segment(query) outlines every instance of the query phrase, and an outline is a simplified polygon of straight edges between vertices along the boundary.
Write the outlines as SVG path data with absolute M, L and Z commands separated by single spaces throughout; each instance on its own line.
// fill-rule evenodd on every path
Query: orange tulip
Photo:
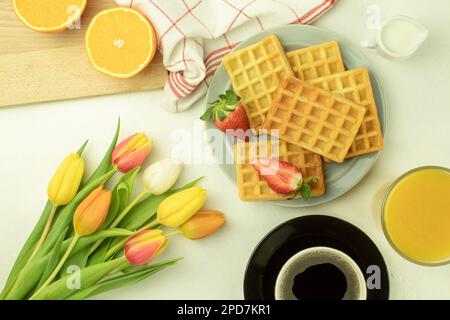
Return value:
M 162 230 L 158 229 L 152 229 L 150 230 L 144 230 L 138 233 L 129 239 L 125 245 L 125 256 L 129 263 L 136 266 L 144 265 L 160 254 L 168 245 L 168 240 L 163 234 Z
M 127 138 L 117 145 L 112 154 L 112 162 L 120 172 L 126 173 L 135 168 L 140 166 L 144 161 L 150 152 L 152 147 L 152 141 L 143 133 L 137 133 Z
M 225 218 L 223 213 L 218 211 L 201 211 L 196 213 L 192 218 L 179 227 L 180 232 L 186 237 L 192 240 L 200 239 L 208 236 L 214 233 L 220 229 L 225 223 Z
M 73 222 L 76 235 L 80 237 L 89 235 L 97 231 L 104 221 L 108 213 L 112 193 L 108 190 L 104 190 L 102 186 L 100 186 L 92 191 L 80 204 L 77 208 L 74 215 Z
M 105 219 L 108 213 L 112 194 L 110 191 L 104 190 L 102 186 L 100 186 L 92 191 L 79 205 L 74 213 L 73 224 L 75 230 L 75 234 L 66 251 L 53 271 L 41 287 L 32 295 L 31 299 L 39 296 L 40 292 L 49 286 L 58 274 L 78 241 L 80 237 L 87 236 L 97 231 Z

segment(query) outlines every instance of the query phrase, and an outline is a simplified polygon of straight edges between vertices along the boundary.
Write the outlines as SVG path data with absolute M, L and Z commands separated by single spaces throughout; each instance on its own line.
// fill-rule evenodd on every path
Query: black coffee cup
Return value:
M 277 277 L 275 288 L 275 299 L 280 300 L 367 300 L 367 295 L 366 282 L 362 272 L 354 260 L 342 251 L 327 247 L 312 247 L 301 251 L 294 255 L 284 264 Z

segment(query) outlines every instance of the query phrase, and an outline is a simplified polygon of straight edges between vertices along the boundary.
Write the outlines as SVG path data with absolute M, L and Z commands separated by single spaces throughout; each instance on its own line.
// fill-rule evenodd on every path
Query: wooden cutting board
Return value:
M 128 79 L 114 79 L 100 73 L 92 68 L 85 53 L 84 44 L 84 35 L 90 21 L 95 14 L 104 9 L 117 6 L 114 0 L 88 0 L 87 8 L 82 17 L 80 23 L 81 29 L 67 30 L 61 33 L 47 34 L 33 31 L 20 22 L 13 11 L 12 1 L 1 0 L 0 5 L 0 107 L 22 104 L 75 98 L 154 89 L 163 87 L 167 74 L 163 66 L 161 55 L 157 54 L 149 67 L 135 77 Z

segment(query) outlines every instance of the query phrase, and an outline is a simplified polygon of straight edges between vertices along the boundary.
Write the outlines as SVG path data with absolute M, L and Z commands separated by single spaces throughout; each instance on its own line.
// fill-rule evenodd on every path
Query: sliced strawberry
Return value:
M 207 121 L 213 120 L 218 129 L 241 139 L 247 139 L 247 130 L 250 128 L 248 118 L 245 110 L 239 102 L 240 98 L 232 90 L 228 90 L 225 94 L 220 95 L 218 100 L 213 103 L 201 117 L 202 120 Z
M 310 198 L 311 189 L 309 184 L 318 182 L 317 178 L 304 179 L 299 169 L 295 166 L 285 161 L 262 157 L 258 157 L 253 165 L 253 166 L 268 184 L 270 188 L 276 192 L 284 194 L 294 193 L 293 194 L 292 198 L 296 196 L 299 191 L 305 201 Z
M 266 158 L 258 158 L 253 166 L 258 172 L 264 180 L 266 180 L 269 185 L 271 189 L 277 192 L 286 194 L 291 193 L 297 190 L 298 186 L 302 181 L 302 175 L 298 168 L 284 161 Z

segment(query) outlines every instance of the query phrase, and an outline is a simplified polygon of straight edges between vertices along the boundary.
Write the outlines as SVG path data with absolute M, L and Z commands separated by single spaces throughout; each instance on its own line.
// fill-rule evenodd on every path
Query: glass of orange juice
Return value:
M 382 212 L 382 223 L 385 235 L 392 246 L 400 255 L 413 262 L 424 265 L 442 265 L 450 262 L 450 169 L 436 166 L 426 166 L 414 169 L 404 174 L 392 184 L 384 200 Z

